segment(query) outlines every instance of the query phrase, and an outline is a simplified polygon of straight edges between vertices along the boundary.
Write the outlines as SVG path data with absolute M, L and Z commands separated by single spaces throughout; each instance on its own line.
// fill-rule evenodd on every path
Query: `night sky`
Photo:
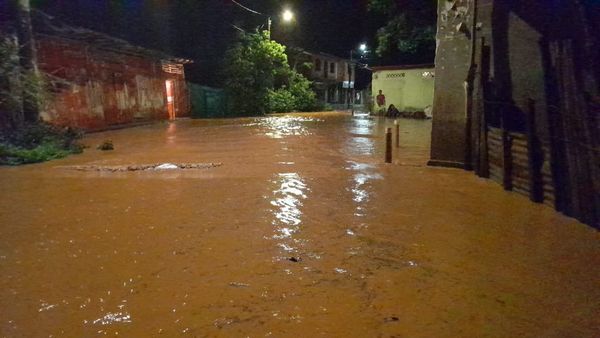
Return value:
M 176 56 L 193 59 L 195 63 L 187 68 L 187 76 L 191 81 L 218 86 L 220 78 L 218 71 L 225 51 L 238 35 L 233 24 L 247 31 L 253 31 L 260 26 L 266 27 L 266 17 L 253 14 L 239 7 L 229 0 L 114 0 L 110 1 L 88 0 L 32 0 L 32 5 L 70 24 L 85 27 L 119 37 L 138 45 L 164 51 Z M 373 47 L 375 31 L 385 22 L 367 11 L 367 0 L 237 0 L 242 4 L 262 13 L 269 14 L 273 16 L 272 38 L 289 46 L 301 47 L 313 51 L 321 51 L 348 58 L 349 51 L 363 41 Z M 295 14 L 295 21 L 291 24 L 284 24 L 279 17 L 284 8 L 290 8 Z

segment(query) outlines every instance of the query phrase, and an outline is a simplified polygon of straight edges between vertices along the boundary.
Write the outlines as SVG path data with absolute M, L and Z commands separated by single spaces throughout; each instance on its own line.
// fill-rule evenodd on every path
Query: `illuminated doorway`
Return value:
M 175 103 L 174 90 L 174 84 L 173 80 L 166 80 L 165 85 L 166 85 L 167 103 L 167 108 L 169 119 L 171 120 L 175 119 L 176 115 L 175 114 L 175 106 L 174 101 Z

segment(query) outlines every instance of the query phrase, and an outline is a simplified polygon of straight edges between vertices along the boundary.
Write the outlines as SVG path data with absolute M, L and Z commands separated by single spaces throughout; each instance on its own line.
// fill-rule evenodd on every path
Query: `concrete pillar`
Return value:
M 473 0 L 438 0 L 438 19 L 436 63 L 435 94 L 433 108 L 432 136 L 430 165 L 436 165 L 464 168 L 466 136 L 466 100 L 464 86 L 469 71 L 471 58 L 471 45 L 473 9 Z

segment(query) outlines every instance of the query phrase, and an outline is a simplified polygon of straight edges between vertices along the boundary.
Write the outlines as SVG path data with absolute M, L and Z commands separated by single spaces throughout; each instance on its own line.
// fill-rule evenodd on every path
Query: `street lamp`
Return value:
M 284 22 L 291 22 L 294 18 L 294 14 L 291 10 L 287 9 L 285 9 L 282 13 L 281 15 Z M 271 29 L 272 21 L 271 16 L 269 16 L 267 22 L 269 37 L 271 33 Z
M 282 17 L 285 22 L 291 22 L 293 20 L 294 16 L 293 12 L 292 12 L 288 9 L 287 9 L 282 13 Z
M 368 47 L 366 43 L 361 43 L 358 48 L 358 51 L 361 53 L 360 58 L 364 57 L 369 51 L 368 52 Z M 356 52 L 353 48 L 351 51 L 350 49 L 350 56 L 351 62 L 353 59 L 353 53 Z
M 271 30 L 272 20 L 271 16 L 257 11 L 243 5 L 237 1 L 235 0 L 231 0 L 234 4 L 243 9 L 253 14 L 265 17 L 266 15 L 267 19 L 267 29 L 270 37 Z M 282 18 L 284 22 L 290 22 L 294 19 L 294 15 L 292 11 L 289 9 L 285 9 L 282 13 Z

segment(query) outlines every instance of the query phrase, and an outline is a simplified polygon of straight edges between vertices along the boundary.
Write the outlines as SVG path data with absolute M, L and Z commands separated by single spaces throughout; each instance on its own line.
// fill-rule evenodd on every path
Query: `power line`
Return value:
M 230 25 L 237 30 L 242 32 L 245 33 L 247 32 L 243 29 L 233 24 Z
M 261 15 L 263 15 L 264 17 L 265 14 L 259 12 L 251 9 L 241 4 L 235 0 L 231 0 L 233 3 L 242 8 L 254 14 Z

